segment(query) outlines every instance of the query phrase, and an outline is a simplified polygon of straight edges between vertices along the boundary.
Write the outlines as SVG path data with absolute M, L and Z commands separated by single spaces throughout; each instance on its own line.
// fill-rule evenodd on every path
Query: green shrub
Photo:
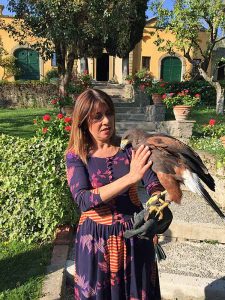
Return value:
M 45 74 L 45 78 L 48 82 L 49 81 L 53 78 L 58 78 L 59 76 L 57 68 L 52 68 L 51 70 L 47 71 L 46 76 Z
M 65 169 L 64 154 L 66 142 L 60 138 L 48 138 L 42 139 L 38 136 L 28 140 L 20 138 L 3 135 L 0 138 L 0 191 L 1 195 L 0 200 L 0 240 L 18 240 L 39 241 L 51 239 L 55 229 L 58 225 L 65 224 L 76 224 L 78 217 L 78 213 L 71 196 L 69 189 L 67 185 Z

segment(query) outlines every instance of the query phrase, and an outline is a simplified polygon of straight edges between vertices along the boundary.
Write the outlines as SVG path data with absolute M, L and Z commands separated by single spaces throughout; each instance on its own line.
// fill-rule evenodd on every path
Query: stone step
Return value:
M 143 113 L 117 113 L 116 116 L 116 122 L 125 121 L 125 122 L 128 121 L 145 121 L 145 114 Z
M 131 121 L 118 121 L 120 122 L 116 122 L 116 129 L 118 132 L 121 131 L 127 130 L 133 128 L 137 128 L 142 129 L 149 132 L 154 132 L 156 128 L 156 127 L 155 123 L 151 122 L 141 121 L 143 122 L 137 121 L 139 122 Z
M 145 112 L 144 108 L 136 106 L 137 107 L 133 106 L 129 106 L 127 105 L 125 106 L 117 106 L 115 107 L 116 115 L 122 113 L 128 115 L 126 114 L 130 114 L 143 113 L 144 115 L 144 110 Z

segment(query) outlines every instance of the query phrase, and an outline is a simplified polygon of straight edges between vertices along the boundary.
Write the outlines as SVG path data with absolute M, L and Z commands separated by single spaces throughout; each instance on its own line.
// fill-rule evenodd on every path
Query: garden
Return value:
M 91 85 L 91 77 L 90 79 L 70 84 L 64 98 L 57 95 L 48 96 L 43 107 L 32 107 L 32 103 L 23 104 L 18 107 L 4 108 L 0 109 L 0 131 L 1 135 L 0 142 L 0 180 L 1 198 L 0 227 L 1 239 L 0 243 L 1 251 L 1 267 L 8 270 L 7 276 L 15 275 L 12 280 L 1 280 L 0 299 L 13 299 L 15 294 L 22 295 L 20 299 L 26 299 L 26 294 L 33 293 L 32 299 L 37 299 L 44 276 L 44 270 L 50 258 L 55 231 L 59 225 L 67 225 L 76 226 L 79 217 L 79 213 L 70 194 L 66 179 L 64 155 L 71 128 L 71 115 L 66 113 L 65 107 L 73 105 L 78 93 Z M 175 119 L 172 110 L 174 105 L 182 104 L 178 101 L 186 101 L 192 108 L 189 118 L 196 121 L 190 144 L 193 148 L 210 152 L 216 156 L 219 164 L 225 165 L 225 149 L 220 138 L 225 136 L 225 116 L 217 115 L 215 109 L 215 92 L 212 87 L 203 81 L 165 82 L 154 82 L 149 74 L 145 75 L 142 70 L 143 79 L 135 75 L 136 80 L 133 84 L 143 92 L 149 95 L 156 91 L 162 95 L 162 100 L 167 107 L 166 120 Z M 18 274 L 18 269 L 21 265 L 21 261 L 30 266 L 27 270 L 23 268 L 24 275 Z M 87 79 L 87 74 L 83 74 L 80 78 Z
M 65 168 L 64 154 L 71 128 L 71 117 L 65 113 L 65 106 L 73 106 L 78 93 L 90 86 L 91 77 L 85 73 L 80 75 L 76 82 L 71 82 L 64 97 L 56 95 L 47 96 L 44 107 L 36 107 L 39 101 L 29 102 L 23 101 L 19 102 L 19 107 L 0 108 L 0 188 L 1 194 L 0 203 L 1 207 L 0 216 L 0 263 L 1 271 L 0 299 L 39 299 L 46 268 L 50 261 L 56 229 L 61 225 L 76 226 L 79 217 L 79 213 L 71 196 L 67 183 Z M 36 85 L 39 83 L 27 83 L 28 86 L 32 84 Z M 26 83 L 22 83 L 25 89 Z

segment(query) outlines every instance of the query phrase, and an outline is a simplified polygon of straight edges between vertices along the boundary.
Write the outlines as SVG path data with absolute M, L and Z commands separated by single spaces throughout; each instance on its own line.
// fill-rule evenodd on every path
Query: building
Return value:
M 88 59 L 88 68 L 94 79 L 98 81 L 106 81 L 111 80 L 119 83 L 123 83 L 125 75 L 132 74 L 141 69 L 145 68 L 151 72 L 155 79 L 162 79 L 166 81 L 171 81 L 173 80 L 182 81 L 185 74 L 189 73 L 192 69 L 192 65 L 183 57 L 181 52 L 177 52 L 174 56 L 172 56 L 165 52 L 158 51 L 157 46 L 153 43 L 156 39 L 156 35 L 152 35 L 155 30 L 154 26 L 156 22 L 156 18 L 152 18 L 146 22 L 142 39 L 136 46 L 127 58 L 113 57 L 104 52 L 100 58 L 92 58 Z M 23 71 L 15 79 L 30 80 L 39 80 L 43 79 L 47 72 L 57 65 L 54 55 L 51 60 L 45 62 L 37 52 L 29 48 L 29 46 L 22 46 L 5 31 L 1 29 L 0 34 L 4 49 L 11 55 L 16 56 L 18 64 Z M 75 62 L 75 69 L 79 72 L 83 71 L 86 67 L 85 59 L 81 59 Z M 4 6 L 0 4 L 0 17 L 6 22 L 11 22 L 12 17 L 2 15 L 2 13 Z M 173 35 L 167 32 L 163 32 L 162 37 L 174 39 Z M 206 40 L 206 35 L 204 32 L 200 32 L 200 38 L 204 44 Z M 200 58 L 200 54 L 196 52 L 192 54 L 196 60 Z M 0 78 L 2 78 L 3 72 L 2 68 L 0 68 Z M 14 77 L 9 79 L 14 80 Z

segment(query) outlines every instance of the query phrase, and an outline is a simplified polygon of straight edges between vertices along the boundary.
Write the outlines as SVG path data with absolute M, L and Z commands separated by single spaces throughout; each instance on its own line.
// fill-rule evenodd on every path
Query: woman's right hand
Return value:
M 145 173 L 150 167 L 152 163 L 152 161 L 148 161 L 149 158 L 151 154 L 151 152 L 147 146 L 141 145 L 136 151 L 132 150 L 132 157 L 130 165 L 130 170 L 129 174 L 128 174 L 130 178 L 131 184 L 135 184 L 136 183 L 143 178 L 143 177 Z

